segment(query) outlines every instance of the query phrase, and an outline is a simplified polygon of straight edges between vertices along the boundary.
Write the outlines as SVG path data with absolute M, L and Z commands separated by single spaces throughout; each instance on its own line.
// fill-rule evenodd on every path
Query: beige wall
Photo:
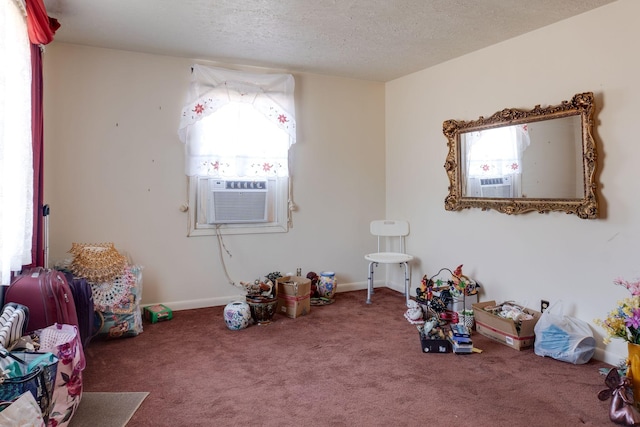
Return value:
M 143 303 L 163 302 L 175 309 L 225 304 L 240 293 L 227 282 L 220 260 L 217 240 L 213 236 L 187 238 L 187 215 L 178 210 L 187 199 L 182 146 L 177 137 L 179 119 L 189 82 L 192 60 L 54 43 L 45 51 L 45 201 L 51 205 L 50 233 L 52 262 L 64 260 L 72 242 L 114 242 L 117 249 L 129 253 L 135 262 L 144 266 Z M 233 280 L 254 280 L 272 271 L 293 272 L 300 266 L 304 272 L 330 270 L 336 272 L 339 290 L 362 288 L 366 281 L 366 264 L 362 256 L 376 244 L 368 231 L 368 222 L 384 215 L 384 84 L 307 74 L 293 74 L 296 79 L 297 144 L 291 149 L 294 198 L 299 210 L 293 214 L 293 226 L 287 234 L 265 234 L 246 236 L 225 236 L 224 242 L 232 257 L 225 256 L 228 270 Z
M 386 86 L 387 188 L 387 216 L 405 217 L 412 222 L 412 235 L 408 242 L 408 249 L 420 258 L 413 272 L 415 282 L 422 273 L 432 274 L 444 266 L 451 268 L 464 263 L 464 271 L 484 285 L 484 298 L 518 301 L 539 309 L 540 299 L 563 300 L 566 312 L 593 324 L 593 318 L 604 317 L 627 292 L 611 283 L 618 275 L 628 279 L 640 277 L 638 246 L 640 239 L 640 199 L 638 195 L 640 147 L 636 137 L 638 111 L 640 58 L 631 47 L 640 37 L 640 29 L 635 22 L 640 13 L 640 1 L 622 0 L 593 11 L 440 65 L 390 82 Z M 482 115 L 486 117 L 503 108 L 531 108 L 537 104 L 554 105 L 584 91 L 594 91 L 598 110 L 595 119 L 599 153 L 601 220 L 585 220 L 559 213 L 510 216 L 492 211 L 473 210 L 450 212 L 444 210 L 448 181 L 443 165 L 447 152 L 446 140 L 442 133 L 442 122 L 447 119 L 475 120 Z M 601 344 L 601 330 L 594 327 L 598 344 L 597 357 L 617 364 L 626 354 L 624 343 L 618 340 L 606 347 Z

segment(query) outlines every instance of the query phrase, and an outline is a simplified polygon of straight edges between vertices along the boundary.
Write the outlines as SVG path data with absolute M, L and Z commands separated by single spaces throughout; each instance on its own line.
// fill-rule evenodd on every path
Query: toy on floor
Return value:
M 405 313 L 405 318 L 411 323 L 415 324 L 424 322 L 423 317 L 423 311 L 417 302 L 413 300 L 409 300 L 406 305 L 407 305 L 407 309 Z
M 599 392 L 598 397 L 602 402 L 612 397 L 609 413 L 610 419 L 614 423 L 626 426 L 640 426 L 640 414 L 634 407 L 633 399 L 630 399 L 627 392 L 631 385 L 629 377 L 625 376 L 621 376 L 616 368 L 612 368 L 606 376 L 605 383 L 609 388 Z

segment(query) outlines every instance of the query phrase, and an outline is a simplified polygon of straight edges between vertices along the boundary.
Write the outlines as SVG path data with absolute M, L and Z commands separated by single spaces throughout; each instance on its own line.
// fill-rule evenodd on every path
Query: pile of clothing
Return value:
M 134 264 L 129 258 L 117 251 L 113 243 L 87 244 L 73 243 L 70 252 L 73 256 L 68 267 L 74 277 L 86 279 L 91 286 L 95 313 L 95 322 L 94 327 L 95 335 L 113 338 L 139 335 L 143 330 L 140 304 L 142 293 L 142 267 Z

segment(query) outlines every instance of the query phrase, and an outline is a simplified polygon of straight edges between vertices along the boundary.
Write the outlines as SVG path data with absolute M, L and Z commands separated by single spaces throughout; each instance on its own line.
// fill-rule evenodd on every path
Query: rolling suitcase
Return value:
M 35 267 L 24 271 L 11 283 L 5 294 L 5 303 L 13 302 L 27 306 L 29 310 L 29 321 L 25 332 L 29 333 L 57 323 L 62 324 L 78 325 L 78 319 L 73 295 L 63 272 L 55 270 L 45 269 L 41 267 Z
M 94 334 L 94 327 L 95 319 L 93 295 L 91 286 L 85 278 L 73 277 L 72 273 L 66 271 L 65 276 L 71 290 L 75 304 L 78 321 L 78 329 L 82 346 L 86 348 Z

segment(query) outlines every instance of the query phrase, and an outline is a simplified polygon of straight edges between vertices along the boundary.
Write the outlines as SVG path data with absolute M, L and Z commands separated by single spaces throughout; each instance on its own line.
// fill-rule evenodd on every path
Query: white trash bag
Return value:
M 562 303 L 561 300 L 544 311 L 534 328 L 535 338 L 534 351 L 536 355 L 551 357 L 558 360 L 575 364 L 583 364 L 589 362 L 595 352 L 596 342 L 590 327 L 585 321 L 563 314 Z
M 0 411 L 0 426 L 40 427 L 46 427 L 42 413 L 39 406 L 31 392 L 26 392 L 11 403 L 7 402 L 3 402 L 1 406 L 7 408 Z

